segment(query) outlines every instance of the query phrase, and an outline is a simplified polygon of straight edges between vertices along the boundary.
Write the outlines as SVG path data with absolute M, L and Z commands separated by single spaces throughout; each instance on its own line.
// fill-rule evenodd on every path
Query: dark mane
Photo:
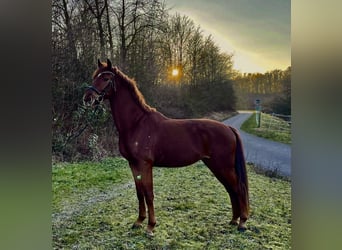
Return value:
M 114 67 L 112 68 L 115 75 L 119 76 L 122 81 L 129 90 L 131 93 L 133 98 L 136 102 L 136 103 L 142 107 L 144 111 L 148 112 L 152 112 L 157 110 L 147 104 L 144 97 L 138 88 L 136 82 L 132 79 L 130 78 L 121 71 L 116 67 Z M 99 69 L 98 69 L 94 72 L 93 77 L 94 78 L 103 70 Z M 107 67 L 106 63 L 102 63 L 105 68 Z

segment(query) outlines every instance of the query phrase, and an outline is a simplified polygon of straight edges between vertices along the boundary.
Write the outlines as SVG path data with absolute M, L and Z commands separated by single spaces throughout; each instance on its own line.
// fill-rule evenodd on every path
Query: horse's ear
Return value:
M 112 69 L 112 65 L 111 61 L 107 58 L 107 68 Z
M 98 68 L 102 68 L 103 66 L 103 65 L 98 58 Z

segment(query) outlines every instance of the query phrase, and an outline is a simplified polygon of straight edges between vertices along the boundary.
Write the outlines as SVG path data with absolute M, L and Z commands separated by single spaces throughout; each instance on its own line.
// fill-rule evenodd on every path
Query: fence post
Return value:
M 260 99 L 256 99 L 255 101 L 256 117 L 257 128 L 260 128 L 261 122 L 261 101 Z

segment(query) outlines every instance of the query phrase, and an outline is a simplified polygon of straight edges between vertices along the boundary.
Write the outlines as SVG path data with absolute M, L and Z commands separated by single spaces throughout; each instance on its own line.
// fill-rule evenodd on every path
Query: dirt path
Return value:
M 291 148 L 289 145 L 277 142 L 272 141 L 252 135 L 240 130 L 240 127 L 244 121 L 248 119 L 252 114 L 252 112 L 244 111 L 239 111 L 239 114 L 224 121 L 223 123 L 231 126 L 237 128 L 240 132 L 243 141 L 246 159 L 247 161 L 255 164 L 267 170 L 275 170 L 278 174 L 289 177 L 291 176 Z
M 119 195 L 121 195 L 122 191 L 128 188 L 134 188 L 134 182 L 131 180 L 126 183 L 117 185 L 113 185 L 110 189 L 103 191 L 104 190 L 90 189 L 86 192 L 81 194 L 82 197 L 78 196 L 73 199 L 68 199 L 67 202 L 63 204 L 62 212 L 52 213 L 52 221 L 55 226 L 62 227 L 67 224 L 69 220 L 73 220 L 77 216 L 83 213 L 88 209 L 94 206 L 100 202 L 108 201 L 113 199 Z M 75 203 L 72 201 L 76 201 Z

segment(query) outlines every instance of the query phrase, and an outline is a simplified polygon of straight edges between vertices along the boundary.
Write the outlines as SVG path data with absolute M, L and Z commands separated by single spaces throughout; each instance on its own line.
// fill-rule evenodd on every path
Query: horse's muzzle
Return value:
M 97 96 L 92 92 L 94 91 L 88 90 L 87 90 L 84 95 L 83 98 L 83 104 L 86 106 L 94 106 L 99 105 L 103 98 L 102 96 Z

